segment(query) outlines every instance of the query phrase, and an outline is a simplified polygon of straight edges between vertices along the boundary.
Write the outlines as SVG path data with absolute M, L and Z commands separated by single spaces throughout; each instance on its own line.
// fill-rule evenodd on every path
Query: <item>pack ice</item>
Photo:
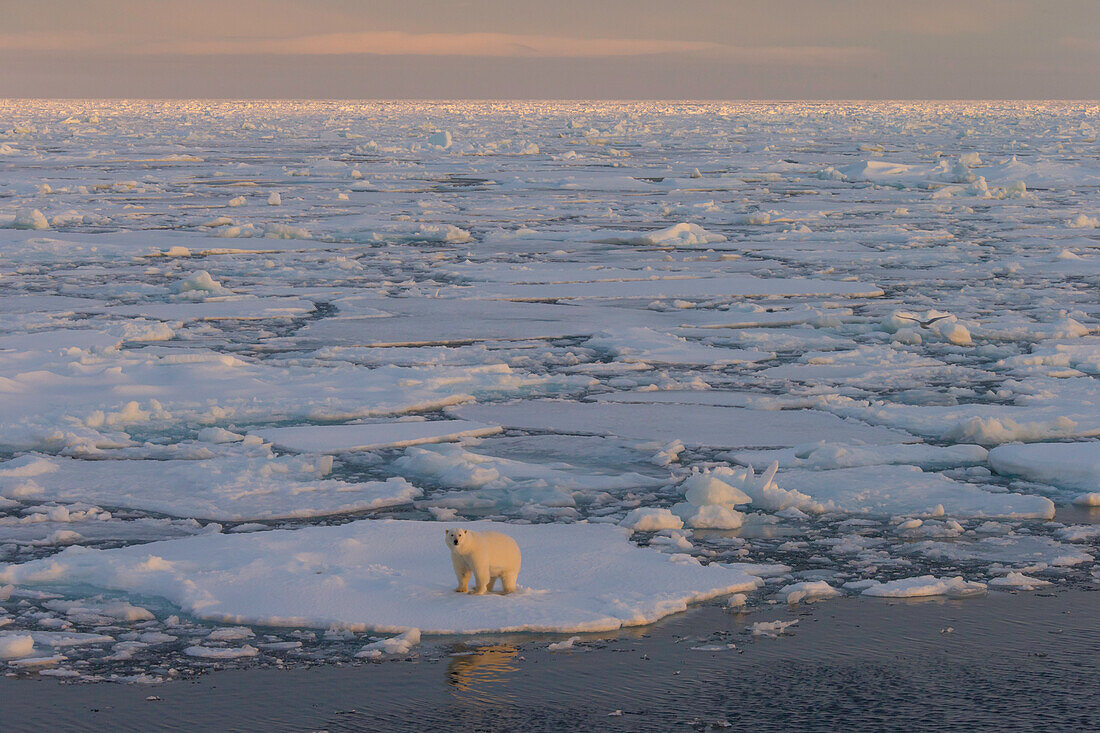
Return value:
M 1094 103 L 705 103 L 187 102 L 0 100 L 0 574 L 0 654 L 5 671 L 140 681 L 221 666 L 277 665 L 404 654 L 423 631 L 611 628 L 648 621 L 737 588 L 745 606 L 862 593 L 890 597 L 1093 585 L 1100 523 L 1097 447 L 1100 436 L 1100 185 Z M 438 536 L 449 523 L 491 521 L 524 542 L 524 593 L 510 599 L 448 597 L 450 565 Z M 408 634 L 391 640 L 304 628 L 332 623 Z M 109 636 L 111 641 L 52 647 L 45 634 Z M 145 608 L 152 618 L 107 618 L 113 603 Z M 212 628 L 215 620 L 285 626 Z M 754 574 L 767 575 L 775 588 L 756 590 Z

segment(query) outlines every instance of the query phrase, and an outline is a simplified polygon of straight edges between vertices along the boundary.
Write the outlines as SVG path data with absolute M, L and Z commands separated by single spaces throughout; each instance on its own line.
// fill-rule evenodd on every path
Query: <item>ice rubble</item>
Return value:
M 1046 497 L 988 491 L 972 484 L 955 481 L 941 474 L 924 472 L 915 466 L 877 465 L 819 471 L 796 469 L 778 470 L 778 461 L 774 461 L 762 475 L 756 476 L 752 468 L 716 467 L 706 474 L 698 474 L 690 478 L 688 502 L 674 506 L 673 511 L 688 517 L 707 505 L 731 507 L 751 499 L 752 507 L 776 512 L 791 509 L 811 514 L 831 512 L 879 516 L 974 517 L 979 518 L 1048 519 L 1054 517 L 1055 505 Z
M 1077 547 L 1069 546 L 1048 537 L 1019 536 L 985 537 L 975 542 L 967 543 L 929 540 L 913 543 L 906 548 L 905 552 L 937 560 L 955 563 L 971 561 L 985 561 L 999 563 L 1013 567 L 1038 570 L 1092 564 L 1094 556 Z
M 32 658 L 37 654 L 48 654 L 49 650 L 88 645 L 95 645 L 115 642 L 113 637 L 101 634 L 60 631 L 10 631 L 0 630 L 0 659 L 21 659 Z
M 741 476 L 718 469 L 714 471 L 694 473 L 682 482 L 680 486 L 686 501 L 675 504 L 671 511 L 683 519 L 687 526 L 697 529 L 736 529 L 742 525 L 745 515 L 734 507 L 752 503 L 752 498 L 743 491 L 720 477 L 733 478 L 735 483 L 746 485 L 756 479 L 747 471 Z M 775 469 L 761 478 L 761 482 L 769 482 Z
M 236 535 L 210 535 L 110 550 L 68 549 L 52 557 L 0 569 L 2 582 L 74 587 L 83 584 L 137 595 L 162 597 L 199 618 L 228 623 L 402 632 L 417 629 L 422 633 L 478 633 L 492 631 L 600 631 L 648 623 L 683 609 L 690 603 L 730 593 L 755 589 L 762 581 L 739 570 L 706 565 L 631 545 L 624 529 L 592 524 L 507 525 L 501 528 L 517 540 L 524 554 L 517 594 L 474 596 L 454 593 L 454 573 L 442 540 L 444 530 L 457 526 L 479 529 L 499 528 L 488 521 L 464 524 L 394 520 L 367 520 L 336 526 Z

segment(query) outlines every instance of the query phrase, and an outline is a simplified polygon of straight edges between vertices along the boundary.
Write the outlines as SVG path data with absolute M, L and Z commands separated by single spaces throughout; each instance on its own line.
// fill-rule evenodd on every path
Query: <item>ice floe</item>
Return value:
M 421 490 L 401 478 L 354 483 L 325 478 L 332 466 L 331 457 L 228 456 L 199 460 L 119 461 L 85 460 L 32 454 L 0 463 L 0 495 L 25 501 L 89 501 L 104 506 L 140 509 L 174 516 L 229 521 L 319 516 L 357 512 L 411 502 L 421 494 Z
M 355 451 L 365 451 L 455 440 L 466 437 L 480 437 L 500 432 L 500 427 L 458 420 L 446 421 L 385 422 L 337 425 L 317 425 L 262 429 L 252 433 L 282 449 L 303 453 L 341 453 Z
M 473 633 L 492 631 L 598 631 L 649 623 L 685 608 L 689 603 L 756 588 L 760 580 L 739 570 L 706 565 L 631 545 L 624 530 L 606 525 L 495 525 L 487 522 L 461 525 L 477 529 L 501 529 L 516 539 L 523 553 L 519 593 L 476 596 L 455 593 L 453 571 L 443 540 L 444 530 L 460 525 L 438 522 L 367 520 L 336 526 L 236 535 L 212 535 L 111 550 L 69 549 L 51 558 L 0 569 L 3 582 L 57 586 L 87 585 L 145 596 L 160 596 L 196 617 L 224 622 L 279 626 L 338 627 L 382 632 Z M 214 654 L 201 647 L 195 652 L 203 656 Z
M 846 587 L 861 591 L 864 596 L 887 598 L 906 598 L 944 595 L 945 596 L 961 598 L 985 594 L 986 584 L 975 581 L 968 581 L 959 576 L 939 578 L 930 575 L 925 576 L 906 578 L 886 582 L 864 581 L 846 584 Z
M 997 446 L 989 452 L 989 465 L 996 473 L 1021 477 L 1034 481 L 1064 488 L 1088 491 L 1100 487 L 1100 441 L 1093 442 L 1014 444 Z

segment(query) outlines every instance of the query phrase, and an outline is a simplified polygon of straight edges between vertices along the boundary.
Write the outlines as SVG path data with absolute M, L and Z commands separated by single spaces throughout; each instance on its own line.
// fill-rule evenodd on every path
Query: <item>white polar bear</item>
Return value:
M 453 566 L 458 582 L 456 592 L 465 593 L 472 573 L 475 579 L 475 594 L 483 594 L 492 587 L 496 579 L 500 577 L 503 593 L 507 594 L 516 590 L 521 561 L 520 549 L 514 539 L 504 534 L 493 531 L 475 531 L 463 529 L 445 529 L 446 543 L 451 552 Z

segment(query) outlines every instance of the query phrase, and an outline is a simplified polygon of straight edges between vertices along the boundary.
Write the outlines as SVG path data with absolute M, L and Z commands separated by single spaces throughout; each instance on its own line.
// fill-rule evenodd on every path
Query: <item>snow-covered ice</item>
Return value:
M 483 530 L 497 527 L 491 523 L 456 524 L 397 520 L 366 520 L 337 526 L 233 535 L 211 535 L 111 550 L 71 548 L 50 558 L 8 567 L 0 572 L 3 582 L 57 586 L 86 584 L 100 588 L 163 598 L 198 617 L 221 622 L 399 632 L 417 629 L 422 633 L 476 633 L 490 631 L 598 631 L 649 623 L 685 608 L 689 603 L 756 588 L 760 580 L 742 571 L 690 562 L 628 543 L 626 531 L 605 525 L 572 524 L 499 527 L 515 538 L 523 553 L 519 592 L 510 596 L 455 594 L 453 571 L 443 539 L 444 530 L 458 525 Z
M 29 454 L 0 464 L 0 495 L 27 501 L 91 501 L 101 505 L 145 510 L 174 516 L 229 521 L 320 516 L 355 512 L 407 503 L 420 496 L 421 490 L 402 478 L 352 483 L 324 477 L 331 471 L 332 459 L 325 456 L 299 457 L 229 455 L 201 460 L 85 460 Z
M 1069 489 L 1088 491 L 1100 488 L 1100 441 L 1087 442 L 1017 444 L 1001 445 L 990 451 L 989 460 L 990 467 L 998 473 L 1013 476 L 1019 476 L 1029 480 Z

